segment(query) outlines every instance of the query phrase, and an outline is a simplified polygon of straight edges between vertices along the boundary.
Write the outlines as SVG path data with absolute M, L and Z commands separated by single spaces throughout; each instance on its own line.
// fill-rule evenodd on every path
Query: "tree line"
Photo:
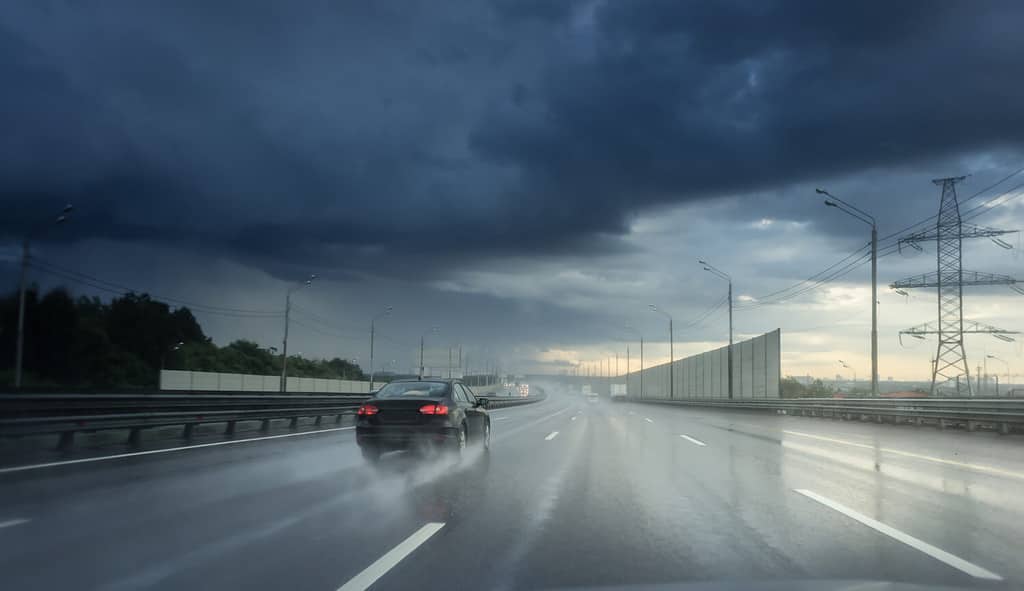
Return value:
M 24 338 L 23 382 L 28 387 L 70 386 L 88 388 L 157 388 L 160 368 L 270 375 L 281 373 L 281 356 L 250 341 L 238 340 L 219 347 L 204 332 L 188 307 L 173 308 L 144 294 L 129 293 L 106 302 L 94 297 L 73 297 L 65 288 L 55 288 L 44 294 L 34 287 L 27 290 Z M 15 293 L 0 299 L 0 384 L 13 384 L 19 295 Z M 368 379 L 358 366 L 343 359 L 316 360 L 289 355 L 288 376 L 360 380 Z

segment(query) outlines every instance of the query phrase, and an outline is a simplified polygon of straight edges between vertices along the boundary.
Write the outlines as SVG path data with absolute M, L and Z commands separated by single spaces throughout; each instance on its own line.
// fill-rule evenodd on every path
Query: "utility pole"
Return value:
M 23 240 L 22 247 L 22 255 L 19 285 L 19 302 L 16 341 L 16 354 L 14 387 L 20 390 L 22 383 L 24 349 L 24 330 L 26 306 L 27 277 L 30 258 L 30 243 L 34 235 L 44 230 L 47 226 L 39 226 L 27 233 Z M 58 225 L 65 222 L 73 209 L 72 205 L 68 204 L 63 209 L 60 215 L 54 220 L 53 224 Z
M 703 266 L 704 270 L 709 272 L 718 277 L 728 282 L 728 291 L 727 295 L 728 303 L 729 335 L 729 342 L 727 354 L 728 372 L 728 396 L 730 400 L 734 397 L 733 374 L 733 293 L 731 276 L 703 260 L 697 262 Z
M 871 226 L 871 266 L 872 288 L 871 300 L 872 304 L 871 353 L 872 362 L 871 376 L 871 391 L 872 397 L 878 397 L 878 357 L 877 334 L 877 308 L 878 304 L 877 295 L 877 224 L 874 217 L 849 203 L 831 194 L 827 191 L 819 188 L 815 193 L 828 196 L 832 200 L 825 200 L 825 206 L 833 207 Z
M 369 358 L 370 370 L 370 382 L 369 387 L 370 391 L 373 391 L 374 383 L 374 350 L 375 328 L 375 321 L 381 317 L 389 315 L 394 307 L 388 305 L 387 308 L 382 312 L 371 318 L 370 343 L 370 354 Z
M 877 226 L 872 217 L 871 245 L 872 307 L 871 357 L 871 387 L 872 397 L 879 397 L 878 370 L 878 330 L 877 326 L 878 318 L 877 273 L 878 243 Z
M 1006 384 L 1008 392 L 1008 396 L 1012 389 L 1011 386 L 1011 382 L 1009 364 L 1006 360 L 994 355 L 988 354 L 987 353 L 986 358 L 991 358 L 998 361 L 1002 362 L 1004 364 L 1006 371 Z M 999 397 L 999 377 L 996 373 L 996 396 Z
M 439 330 L 437 326 L 433 326 L 421 335 L 420 348 L 420 364 L 418 378 L 422 380 L 424 372 L 424 351 L 425 335 L 429 333 L 435 333 Z
M 640 398 L 643 399 L 643 384 L 644 374 L 643 355 L 644 339 L 642 334 L 635 328 L 632 326 L 628 325 L 624 328 L 634 333 L 639 337 L 640 349 L 640 366 L 639 370 L 640 390 Z M 629 354 L 628 343 L 627 345 L 627 359 Z M 627 374 L 629 373 L 628 360 L 627 361 Z
M 19 286 L 19 309 L 17 327 L 16 358 L 15 373 L 15 388 L 20 390 L 22 382 L 23 352 L 24 334 L 24 324 L 26 303 L 27 277 L 29 261 L 29 239 L 26 237 L 23 242 L 21 272 Z
M 674 340 L 673 319 L 670 314 L 660 309 L 655 304 L 649 304 L 649 308 L 653 311 L 661 314 L 667 317 L 669 321 L 670 353 L 669 376 L 669 399 L 674 398 Z
M 317 276 L 313 273 L 308 279 L 301 283 L 290 286 L 286 293 L 285 325 L 284 328 L 282 358 L 282 367 L 280 391 L 287 392 L 287 379 L 288 341 L 291 300 L 292 292 L 299 288 L 310 286 Z

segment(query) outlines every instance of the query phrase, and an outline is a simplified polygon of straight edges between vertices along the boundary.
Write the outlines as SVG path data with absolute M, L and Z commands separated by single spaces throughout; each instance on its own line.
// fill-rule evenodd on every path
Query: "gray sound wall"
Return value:
M 670 365 L 666 363 L 630 373 L 626 378 L 629 395 L 636 398 L 672 399 L 729 398 L 729 379 L 728 346 L 675 361 L 671 367 L 672 392 L 670 392 Z M 762 335 L 733 345 L 733 399 L 780 398 L 780 329 Z

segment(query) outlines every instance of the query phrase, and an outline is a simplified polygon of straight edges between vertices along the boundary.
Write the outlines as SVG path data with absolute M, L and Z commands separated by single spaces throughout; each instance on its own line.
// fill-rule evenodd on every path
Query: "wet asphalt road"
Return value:
M 551 398 L 540 404 L 492 411 L 494 444 L 490 454 L 474 453 L 457 465 L 390 453 L 376 469 L 363 464 L 352 429 L 0 474 L 0 589 L 286 589 L 327 591 L 374 582 L 371 589 L 532 589 L 728 580 L 739 581 L 830 579 L 879 580 L 968 587 L 1020 587 L 1024 581 L 1024 441 L 1020 437 L 635 404 L 591 403 L 553 388 Z

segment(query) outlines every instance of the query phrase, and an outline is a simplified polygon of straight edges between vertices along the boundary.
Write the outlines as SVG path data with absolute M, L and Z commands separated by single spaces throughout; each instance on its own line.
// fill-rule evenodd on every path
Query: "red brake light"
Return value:
M 419 410 L 421 414 L 432 415 L 448 415 L 449 409 L 446 405 L 440 404 L 428 404 L 423 406 Z
M 360 416 L 369 416 L 377 414 L 379 411 L 378 407 L 370 404 L 364 404 L 358 408 L 357 415 Z

